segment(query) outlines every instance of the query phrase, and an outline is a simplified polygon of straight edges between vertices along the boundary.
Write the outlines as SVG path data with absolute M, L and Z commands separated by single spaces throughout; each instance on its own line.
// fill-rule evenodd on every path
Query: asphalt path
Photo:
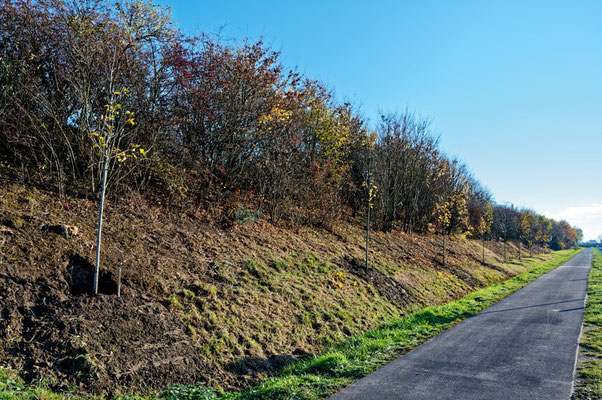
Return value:
M 461 400 L 477 399 L 500 400 L 540 399 L 545 400 L 569 400 L 572 394 L 578 341 L 581 333 L 589 272 L 592 262 L 592 249 L 586 249 L 561 266 L 508 297 L 448 330 L 341 391 L 331 398 L 338 400 L 364 399 L 375 400 L 387 399 L 430 400 L 446 399 Z

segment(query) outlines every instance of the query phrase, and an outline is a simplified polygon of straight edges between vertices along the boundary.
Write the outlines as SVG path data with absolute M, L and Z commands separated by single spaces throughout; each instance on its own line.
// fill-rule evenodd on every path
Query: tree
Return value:
M 111 91 L 126 86 L 132 91 L 127 108 L 137 116 L 139 132 L 144 131 L 144 137 L 132 137 L 132 141 L 150 149 L 158 139 L 162 126 L 169 119 L 157 115 L 162 92 L 155 87 L 165 85 L 167 80 L 161 58 L 167 42 L 173 40 L 173 31 L 168 13 L 147 1 L 126 1 L 113 3 L 106 0 L 90 1 L 32 0 L 0 1 L 0 36 L 4 39 L 0 41 L 0 147 L 10 148 L 15 161 L 26 162 L 41 169 L 40 178 L 54 179 L 60 195 L 64 192 L 65 185 L 85 178 L 92 184 L 92 193 L 98 193 L 102 170 L 102 160 L 90 144 L 88 134 L 97 130 Z M 135 171 L 121 169 L 108 177 L 112 185 Z M 113 81 L 113 89 L 109 89 L 109 81 Z
M 552 221 L 541 215 L 538 215 L 535 222 L 534 242 L 543 247 L 547 247 L 552 239 L 551 233 L 552 229 Z
M 442 236 L 443 240 L 442 255 L 442 264 L 445 268 L 446 262 L 446 235 L 448 234 L 451 222 L 452 216 L 452 203 L 449 201 L 447 201 L 438 207 L 437 214 L 437 218 Z
M 495 205 L 493 211 L 492 235 L 497 239 L 501 239 L 503 241 L 504 249 L 504 261 L 507 261 L 507 242 L 509 238 L 516 238 L 516 232 L 517 228 L 515 223 L 516 219 L 516 214 L 519 212 L 511 205 Z
M 370 222 L 371 212 L 373 208 L 374 200 L 376 193 L 377 186 L 373 184 L 372 169 L 372 153 L 374 145 L 374 136 L 372 139 L 367 142 L 368 152 L 368 158 L 366 175 L 365 184 L 367 197 L 366 212 L 366 234 L 365 247 L 366 251 L 365 256 L 365 260 L 366 270 L 369 266 L 369 252 L 370 230 Z
M 513 241 L 565 249 L 580 239 L 577 229 L 534 214 L 521 227 L 521 213 L 513 207 L 496 205 L 491 212 L 493 197 L 460 161 L 444 155 L 429 122 L 411 112 L 383 113 L 376 123 L 376 133 L 370 133 L 362 116 L 350 103 L 340 103 L 326 85 L 284 67 L 279 53 L 260 41 L 224 42 L 213 36 L 190 37 L 176 30 L 167 11 L 147 0 L 110 1 L 106 0 L 0 0 L 0 156 L 63 194 L 66 189 L 81 191 L 83 181 L 91 188 L 86 195 L 100 198 L 97 268 L 99 264 L 103 209 L 108 194 L 132 189 L 156 199 L 158 204 L 189 204 L 218 204 L 226 219 L 235 217 L 237 208 L 253 209 L 256 216 L 269 218 L 272 223 L 307 224 L 333 230 L 346 213 L 366 223 L 366 247 L 368 252 L 371 230 L 441 233 L 444 265 L 448 236 L 461 233 L 482 241 L 485 263 L 484 238 Z M 144 163 L 121 162 L 142 156 L 141 148 L 152 154 Z
M 485 238 L 486 234 L 490 232 L 493 221 L 493 208 L 492 204 L 488 202 L 484 205 L 480 219 L 479 226 L 479 233 L 481 237 L 482 241 L 482 263 L 485 264 Z
M 107 186 L 107 178 L 109 171 L 115 164 L 115 162 L 123 162 L 130 158 L 136 159 L 140 156 L 146 156 L 145 150 L 138 145 L 132 145 L 131 148 L 124 150 L 118 147 L 122 141 L 128 134 L 128 130 L 127 125 L 135 125 L 133 114 L 129 111 L 124 111 L 122 115 L 123 108 L 119 100 L 129 93 L 129 89 L 123 88 L 122 89 L 113 91 L 109 98 L 105 113 L 102 117 L 102 123 L 100 132 L 91 132 L 90 136 L 94 142 L 94 147 L 98 149 L 102 158 L 102 169 L 100 198 L 98 222 L 94 279 L 93 284 L 93 294 L 98 294 L 101 243 L 105 197 Z
M 581 243 L 583 240 L 583 232 L 581 229 L 574 226 L 571 228 L 575 231 L 576 235 L 577 244 Z
M 520 220 L 520 238 L 522 242 L 526 245 L 529 250 L 529 256 L 532 256 L 532 245 L 534 244 L 537 232 L 537 218 L 534 212 L 529 210 L 521 211 Z

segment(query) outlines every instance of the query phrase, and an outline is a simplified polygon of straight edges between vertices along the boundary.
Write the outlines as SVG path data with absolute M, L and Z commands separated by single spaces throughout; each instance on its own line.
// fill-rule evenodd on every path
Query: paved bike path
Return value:
M 367 399 L 372 400 L 398 399 L 417 400 L 468 400 L 472 399 L 505 400 L 553 400 L 558 399 L 569 400 L 572 392 L 577 348 L 582 326 L 589 271 L 592 263 L 592 249 L 586 249 L 561 266 L 508 297 L 459 324 L 337 393 L 331 400 Z

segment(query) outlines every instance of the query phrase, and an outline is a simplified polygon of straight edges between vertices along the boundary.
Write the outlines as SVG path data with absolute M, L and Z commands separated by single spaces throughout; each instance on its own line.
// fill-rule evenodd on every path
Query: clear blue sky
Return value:
M 602 147 L 602 1 L 435 0 L 391 1 L 308 0 L 300 1 L 225 1 L 161 0 L 172 8 L 173 15 L 184 31 L 216 33 L 223 26 L 221 37 L 233 40 L 263 38 L 272 47 L 282 51 L 284 63 L 326 83 L 336 91 L 338 98 L 360 105 L 365 116 L 374 119 L 378 112 L 410 109 L 433 121 L 433 126 L 441 136 L 442 149 L 466 162 L 480 181 L 489 188 L 498 202 L 511 202 L 559 219 L 565 218 L 583 228 L 587 240 L 602 234 L 602 186 L 599 157 Z

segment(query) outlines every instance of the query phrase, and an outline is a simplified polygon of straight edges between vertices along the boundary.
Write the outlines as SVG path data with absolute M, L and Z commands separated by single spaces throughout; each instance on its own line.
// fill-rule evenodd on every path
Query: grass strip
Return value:
M 190 385 L 172 385 L 165 389 L 158 397 L 164 400 L 257 400 L 261 399 L 298 400 L 323 399 L 401 355 L 407 352 L 454 325 L 486 308 L 530 283 L 542 275 L 563 264 L 583 249 L 555 251 L 555 257 L 545 262 L 538 259 L 529 259 L 525 264 L 529 270 L 512 278 L 469 294 L 455 301 L 441 305 L 424 308 L 399 319 L 384 323 L 378 327 L 338 345 L 334 346 L 311 358 L 298 361 L 280 371 L 276 376 L 268 378 L 261 384 L 238 393 L 218 391 L 200 384 Z M 67 393 L 59 394 L 52 393 L 45 385 L 27 386 L 12 377 L 0 368 L 0 400 L 11 399 L 27 400 L 32 399 L 51 400 L 84 399 L 79 396 Z M 121 400 L 134 400 L 151 399 L 151 397 L 121 396 Z
M 584 328 L 580 345 L 581 359 L 577 371 L 577 378 L 572 400 L 597 399 L 602 399 L 602 256 L 599 250 L 595 249 L 593 257 L 593 264 L 589 276 L 588 295 L 584 315 Z

